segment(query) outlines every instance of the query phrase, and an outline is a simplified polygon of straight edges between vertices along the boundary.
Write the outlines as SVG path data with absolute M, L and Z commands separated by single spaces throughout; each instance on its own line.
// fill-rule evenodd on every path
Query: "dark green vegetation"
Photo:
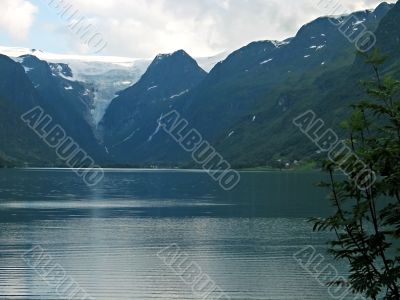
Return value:
M 297 77 L 289 77 L 268 91 L 267 100 L 260 103 L 255 122 L 251 122 L 252 114 L 245 116 L 231 128 L 236 132 L 231 138 L 219 137 L 218 146 L 230 161 L 234 161 L 237 165 L 256 165 L 271 164 L 281 159 L 292 164 L 295 160 L 302 161 L 306 158 L 318 159 L 317 149 L 314 144 L 297 132 L 292 123 L 293 118 L 310 109 L 325 121 L 326 126 L 334 128 L 340 134 L 339 123 L 349 112 L 349 105 L 362 94 L 359 81 L 370 77 L 370 72 L 366 69 L 362 60 L 356 57 L 354 45 L 349 44 L 347 40 L 343 41 L 338 37 L 329 47 L 339 45 L 337 51 L 342 54 L 341 59 L 327 60 L 324 68 L 319 67 L 311 68 Z M 382 72 L 399 72 L 399 40 L 395 38 L 399 36 L 400 20 L 399 2 L 382 20 L 376 31 L 379 47 L 390 40 L 389 46 L 384 47 L 383 51 L 396 53 L 392 60 L 385 65 Z M 388 29 L 392 33 L 386 34 L 387 23 L 394 23 Z M 367 28 L 373 28 L 374 24 L 368 24 Z M 306 65 L 302 70 L 306 69 Z
M 0 121 L 0 142 L 1 146 L 0 153 L 0 165 L 4 166 L 11 165 L 19 165 L 28 160 L 34 164 L 45 164 L 49 163 L 55 159 L 55 155 L 51 153 L 47 146 L 41 142 L 31 130 L 23 124 L 20 118 L 21 114 L 26 111 L 39 104 L 39 96 L 32 83 L 26 76 L 23 68 L 8 57 L 0 55 Z
M 303 26 L 295 36 L 283 42 L 261 41 L 252 43 L 234 52 L 225 61 L 218 63 L 210 73 L 206 74 L 188 54 L 181 50 L 169 55 L 158 55 L 138 83 L 120 93 L 112 102 L 98 128 L 90 120 L 91 103 L 94 90 L 85 84 L 74 80 L 69 65 L 48 63 L 31 56 L 21 57 L 21 63 L 27 71 L 20 68 L 20 73 L 9 73 L 0 66 L 0 77 L 11 83 L 1 87 L 4 108 L 1 123 L 0 157 L 7 161 L 46 165 L 58 165 L 63 164 L 20 124 L 18 113 L 11 111 L 19 101 L 26 102 L 25 107 L 39 103 L 67 132 L 85 150 L 101 165 L 180 167 L 196 167 L 189 154 L 185 153 L 172 139 L 159 128 L 157 120 L 172 109 L 176 110 L 190 123 L 190 127 L 199 131 L 234 168 L 268 167 L 273 168 L 300 168 L 311 165 L 320 158 L 315 145 L 302 136 L 292 122 L 293 118 L 311 108 L 331 127 L 342 133 L 338 125 L 349 112 L 349 105 L 362 94 L 357 87 L 360 79 L 366 79 L 370 76 L 361 59 L 357 58 L 354 44 L 349 42 L 334 24 L 340 23 L 349 32 L 357 33 L 366 27 L 377 34 L 379 48 L 391 57 L 382 68 L 382 72 L 394 74 L 400 70 L 399 50 L 400 18 L 400 2 L 393 6 L 383 2 L 373 11 L 353 12 L 352 19 L 323 17 Z M 29 85 L 30 98 L 19 100 L 22 96 L 8 92 L 11 86 L 18 89 Z
M 152 162 L 151 153 L 155 151 L 157 147 L 163 147 L 153 142 L 154 137 L 161 133 L 156 120 L 171 110 L 173 101 L 195 87 L 206 77 L 207 73 L 198 66 L 196 61 L 185 52 L 181 50 L 169 55 L 158 55 L 138 83 L 120 93 L 118 97 L 114 99 L 107 111 L 100 125 L 106 147 L 110 153 L 111 159 L 121 163 L 130 163 L 143 164 Z M 165 164 L 169 161 L 161 159 Z
M 326 162 L 325 169 L 330 173 L 331 182 L 320 184 L 331 189 L 330 198 L 335 209 L 335 213 L 327 219 L 314 219 L 316 231 L 328 230 L 336 232 L 337 239 L 331 242 L 331 251 L 337 258 L 348 261 L 350 274 L 349 283 L 355 292 L 364 294 L 369 299 L 400 299 L 400 251 L 399 247 L 400 231 L 400 81 L 394 79 L 390 76 L 382 76 L 377 69 L 385 65 L 385 60 L 376 49 L 367 58 L 368 64 L 372 66 L 375 74 L 375 79 L 364 82 L 368 94 L 364 99 L 353 106 L 353 112 L 349 120 L 342 124 L 349 137 L 347 143 L 354 153 L 377 175 L 376 182 L 370 177 L 362 185 L 358 184 L 362 166 L 358 164 L 356 157 L 350 157 L 344 154 L 339 154 L 334 161 Z M 339 168 L 349 170 L 349 178 L 342 180 L 335 176 L 334 171 Z M 345 284 L 342 282 L 334 282 L 330 284 Z
M 267 166 L 275 168 L 285 167 L 289 162 L 289 168 L 295 167 L 294 161 L 299 161 L 303 165 L 309 161 L 318 159 L 315 146 L 301 135 L 292 124 L 292 119 L 306 110 L 313 109 L 326 121 L 327 125 L 336 128 L 338 123 L 349 111 L 348 107 L 359 92 L 355 88 L 360 78 L 369 76 L 356 57 L 355 46 L 347 40 L 333 23 L 345 21 L 323 17 L 303 26 L 295 37 L 282 43 L 267 41 L 255 42 L 234 52 L 224 61 L 216 65 L 200 84 L 184 95 L 168 101 L 168 105 L 163 104 L 155 106 L 147 101 L 147 111 L 157 111 L 152 117 L 146 118 L 145 122 L 138 122 L 133 126 L 124 127 L 125 137 L 129 137 L 129 144 L 120 139 L 116 158 L 122 157 L 125 162 L 136 163 L 151 162 L 158 165 L 183 165 L 195 167 L 189 156 L 178 147 L 175 142 L 161 132 L 148 139 L 151 133 L 157 132 L 157 118 L 172 109 L 177 109 L 190 123 L 190 127 L 196 128 L 235 168 Z M 374 11 L 364 11 L 353 14 L 357 20 L 362 20 L 363 24 L 355 24 L 354 20 L 343 24 L 353 31 L 362 30 L 362 25 L 373 31 L 380 27 L 380 20 L 388 18 L 398 22 L 400 14 L 396 11 L 392 16 L 384 17 L 393 6 L 382 4 Z M 105 121 L 118 120 L 114 112 L 128 107 L 117 98 L 106 113 Z M 143 128 L 147 128 L 146 139 L 128 135 Z M 377 29 L 380 41 L 388 39 Z M 135 105 L 136 99 L 132 98 L 129 103 Z M 109 151 L 113 153 L 112 145 L 108 145 Z M 108 134 L 116 136 L 112 129 Z M 393 29 L 398 31 L 399 25 Z

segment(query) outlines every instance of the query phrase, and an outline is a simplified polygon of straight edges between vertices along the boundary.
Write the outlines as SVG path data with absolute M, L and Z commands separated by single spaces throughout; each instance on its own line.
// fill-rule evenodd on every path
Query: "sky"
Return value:
M 196 57 L 204 57 L 235 50 L 253 41 L 262 40 L 282 40 L 294 36 L 301 26 L 322 15 L 343 14 L 353 11 L 376 7 L 382 1 L 368 0 L 0 0 L 1 5 L 0 20 L 0 45 L 33 48 L 55 53 L 105 55 L 145 58 L 150 58 L 160 53 L 168 53 L 181 49 Z M 81 36 L 84 31 L 77 32 L 81 24 L 84 29 L 88 25 L 88 33 L 85 37 Z

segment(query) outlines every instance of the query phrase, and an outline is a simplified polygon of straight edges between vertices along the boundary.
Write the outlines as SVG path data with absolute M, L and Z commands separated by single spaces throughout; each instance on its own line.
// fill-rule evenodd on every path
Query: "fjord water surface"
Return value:
M 329 299 L 327 287 L 322 286 L 297 264 L 292 255 L 307 245 L 311 245 L 324 254 L 329 234 L 314 234 L 307 222 L 308 217 L 326 215 L 330 211 L 325 191 L 315 188 L 314 184 L 322 179 L 320 173 L 272 172 L 241 172 L 242 180 L 236 189 L 230 192 L 223 191 L 206 173 L 191 171 L 110 170 L 106 172 L 104 180 L 95 187 L 88 187 L 70 170 L 0 170 L 0 299 L 63 299 L 63 295 L 59 295 L 22 259 L 22 255 L 34 246 L 40 245 L 77 283 L 95 299 L 135 299 L 139 300 L 156 299 L 201 299 L 156 254 L 170 244 L 176 244 L 232 299 L 268 299 L 272 300 Z M 343 267 L 335 263 L 339 270 Z

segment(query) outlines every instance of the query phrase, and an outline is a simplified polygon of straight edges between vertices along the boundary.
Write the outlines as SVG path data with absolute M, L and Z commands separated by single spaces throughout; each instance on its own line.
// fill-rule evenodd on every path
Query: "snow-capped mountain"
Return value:
M 151 59 L 141 59 L 121 57 L 103 56 L 87 56 L 54 54 L 34 49 L 7 47 L 0 47 L 0 53 L 15 59 L 23 55 L 31 55 L 49 63 L 55 75 L 62 77 L 71 81 L 79 81 L 85 83 L 90 91 L 92 91 L 92 113 L 93 123 L 96 124 L 100 121 L 112 99 L 116 97 L 116 94 L 137 82 L 144 73 L 151 62 Z M 71 74 L 62 74 L 66 64 L 71 71 Z
M 85 97 L 86 86 L 78 81 L 71 81 L 62 77 L 55 76 L 49 63 L 31 55 L 25 55 L 12 59 L 6 56 L 1 55 L 2 63 L 0 70 L 1 83 L 0 92 L 1 104 L 4 109 L 1 119 L 2 123 L 2 141 L 13 140 L 2 144 L 2 150 L 7 148 L 4 144 L 10 143 L 14 149 L 28 145 L 21 141 L 32 135 L 26 133 L 23 122 L 21 122 L 20 116 L 38 105 L 51 117 L 52 122 L 61 126 L 68 135 L 89 153 L 95 156 L 102 157 L 105 152 L 99 145 L 91 122 L 90 109 L 92 99 L 88 93 Z M 46 160 L 52 156 L 34 141 L 32 141 L 35 149 L 42 149 L 40 153 L 34 154 L 41 156 Z M 17 151 L 10 151 L 8 155 L 13 159 L 19 159 Z M 68 78 L 68 68 L 64 67 L 64 77 Z M 20 130 L 26 134 L 13 135 Z M 12 120 L 5 115 L 10 114 Z
M 303 26 L 294 37 L 281 42 L 267 40 L 254 42 L 233 52 L 227 57 L 223 54 L 214 57 L 194 59 L 183 51 L 158 56 L 153 60 L 115 57 L 103 57 L 59 55 L 47 53 L 32 49 L 0 47 L 0 52 L 10 57 L 0 55 L 0 103 L 2 108 L 0 112 L 3 128 L 0 132 L 0 137 L 4 142 L 0 150 L 0 161 L 54 161 L 49 154 L 34 141 L 31 135 L 16 121 L 27 106 L 41 105 L 54 116 L 59 124 L 86 150 L 93 154 L 96 160 L 114 164 L 157 165 L 172 166 L 186 164 L 190 159 L 174 140 L 163 134 L 158 123 L 159 117 L 171 110 L 175 109 L 234 166 L 246 167 L 273 164 L 278 156 L 292 161 L 308 156 L 316 151 L 312 146 L 305 146 L 301 136 L 292 124 L 292 119 L 309 108 L 315 111 L 329 124 L 335 124 L 348 113 L 347 107 L 360 96 L 356 87 L 359 80 L 370 76 L 370 70 L 364 70 L 362 58 L 356 58 L 355 48 L 338 28 L 338 24 L 348 32 L 355 34 L 364 28 L 376 33 L 378 48 L 391 55 L 384 69 L 399 74 L 398 54 L 399 44 L 399 1 L 394 8 L 391 4 L 383 3 L 374 10 L 356 12 L 347 17 L 321 17 Z M 24 156 L 20 149 L 30 152 L 33 147 L 34 156 Z
M 72 72 L 72 80 L 76 80 L 87 84 L 89 89 L 93 91 L 93 104 L 92 115 L 94 123 L 97 124 L 102 118 L 112 99 L 116 97 L 119 92 L 127 88 L 137 82 L 146 70 L 151 61 L 144 59 L 139 59 L 134 61 L 120 62 L 85 61 L 83 60 L 67 60 L 55 62 L 52 63 L 54 74 L 60 74 L 62 69 L 60 66 L 63 64 L 68 65 Z
M 100 122 L 112 100 L 117 96 L 119 92 L 135 84 L 146 71 L 153 59 L 139 58 L 134 58 L 107 56 L 88 56 L 57 54 L 45 52 L 35 49 L 12 47 L 6 47 L 0 46 L 0 53 L 8 56 L 14 59 L 24 55 L 32 55 L 50 64 L 54 74 L 70 81 L 79 81 L 86 84 L 93 98 L 91 111 L 93 122 L 96 125 Z M 225 59 L 229 53 L 222 53 L 215 56 L 209 57 L 198 58 L 197 61 L 201 68 L 208 72 L 219 62 Z M 65 64 L 71 70 L 71 74 L 64 74 Z

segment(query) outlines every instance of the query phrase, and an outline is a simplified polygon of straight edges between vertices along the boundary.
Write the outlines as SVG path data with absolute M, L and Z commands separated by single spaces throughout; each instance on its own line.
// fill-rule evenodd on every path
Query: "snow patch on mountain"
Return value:
M 364 23 L 366 21 L 365 17 L 363 20 L 359 20 L 355 22 L 352 23 L 353 26 L 357 26 Z
M 24 69 L 25 73 L 27 73 L 33 70 L 33 68 L 25 67 L 24 65 Z
M 173 95 L 170 97 L 168 98 L 171 99 L 177 98 L 189 92 L 189 90 L 187 89 L 177 94 Z
M 138 133 L 139 129 L 135 129 L 132 133 L 123 140 L 123 142 L 125 142 L 133 138 L 133 137 L 136 133 L 137 131 Z
M 260 63 L 262 65 L 272 61 L 273 59 L 274 58 L 269 58 L 271 59 L 268 59 Z
M 156 85 L 154 86 L 152 86 L 147 89 L 147 91 L 149 91 L 157 88 L 159 86 Z
M 154 136 L 158 134 L 162 126 L 161 121 L 162 117 L 163 119 L 163 114 L 161 114 L 158 120 L 158 125 L 155 130 L 149 137 L 147 141 L 147 142 L 151 142 L 154 137 Z
M 200 67 L 205 71 L 208 73 L 214 68 L 214 66 L 220 62 L 224 61 L 228 56 L 231 53 L 227 52 L 223 52 L 214 56 L 207 57 L 195 58 L 195 59 Z
M 271 41 L 271 43 L 273 43 L 276 48 L 279 48 L 286 45 L 290 43 L 291 39 L 286 39 L 288 40 L 280 41 Z

